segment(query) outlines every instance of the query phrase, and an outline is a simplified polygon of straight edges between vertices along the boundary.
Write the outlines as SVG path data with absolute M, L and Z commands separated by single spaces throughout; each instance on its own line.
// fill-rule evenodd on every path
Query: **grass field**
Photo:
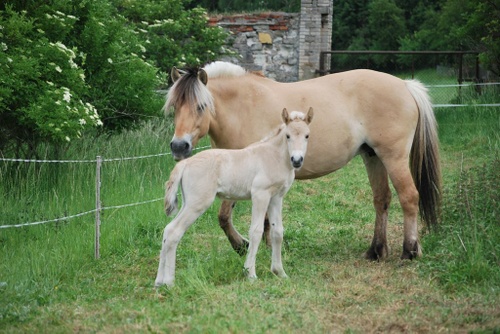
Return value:
M 500 190 L 500 110 L 491 108 L 437 109 L 440 133 L 444 186 L 443 222 L 438 232 L 421 235 L 424 256 L 414 261 L 399 261 L 402 243 L 402 215 L 395 193 L 388 230 L 391 253 L 386 261 L 375 263 L 364 261 L 361 256 L 371 242 L 374 217 L 369 186 L 361 158 L 356 158 L 342 170 L 319 179 L 295 182 L 286 198 L 283 215 L 285 228 L 284 266 L 290 279 L 277 279 L 270 271 L 270 250 L 261 244 L 257 260 L 257 281 L 248 283 L 242 271 L 244 260 L 231 249 L 217 223 L 218 201 L 189 229 L 178 248 L 176 287 L 153 290 L 158 261 L 161 233 L 168 220 L 164 215 L 161 201 L 103 212 L 101 231 L 101 259 L 94 260 L 94 218 L 92 214 L 66 221 L 19 228 L 0 229 L 0 333 L 128 333 L 132 332 L 175 333 L 282 333 L 453 332 L 495 333 L 500 331 Z M 91 163 L 73 164 L 2 164 L 0 225 L 40 221 L 94 209 L 95 165 Z M 106 162 L 102 169 L 102 199 L 104 207 L 138 202 L 163 197 L 163 185 L 174 162 L 170 156 L 144 159 Z M 168 121 L 159 122 L 110 139 L 103 137 L 78 143 L 60 154 L 62 159 L 94 159 L 97 154 L 107 158 L 145 155 L 168 151 L 171 127 Z M 239 203 L 234 211 L 235 226 L 246 235 L 250 216 L 249 203 Z

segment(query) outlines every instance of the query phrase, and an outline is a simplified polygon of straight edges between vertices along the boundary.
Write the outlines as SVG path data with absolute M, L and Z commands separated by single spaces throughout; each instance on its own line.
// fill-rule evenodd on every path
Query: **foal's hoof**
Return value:
M 173 282 L 169 283 L 161 282 L 155 282 L 154 287 L 156 289 L 163 288 L 161 287 L 166 287 L 170 288 L 174 286 L 174 283 Z

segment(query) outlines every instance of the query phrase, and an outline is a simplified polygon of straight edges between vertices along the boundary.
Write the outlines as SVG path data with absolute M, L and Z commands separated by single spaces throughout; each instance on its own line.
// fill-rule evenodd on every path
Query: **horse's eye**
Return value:
M 203 113 L 204 109 L 205 108 L 201 105 L 198 105 L 197 108 L 197 112 L 199 113 Z
M 287 139 L 290 139 L 290 135 L 288 133 L 286 136 Z
M 308 139 L 309 139 L 309 135 L 306 135 L 305 138 Z

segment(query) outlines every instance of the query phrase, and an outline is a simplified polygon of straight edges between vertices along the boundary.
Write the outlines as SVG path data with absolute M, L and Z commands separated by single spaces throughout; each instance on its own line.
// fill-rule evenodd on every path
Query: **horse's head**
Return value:
M 302 167 L 307 149 L 309 134 L 309 124 L 312 120 L 313 116 L 313 108 L 309 108 L 307 114 L 295 111 L 289 113 L 285 107 L 282 113 L 282 119 L 286 125 L 285 132 L 291 164 L 297 170 Z
M 201 138 L 207 134 L 209 128 L 211 113 L 215 112 L 213 98 L 206 86 L 208 80 L 207 73 L 202 69 L 189 69 L 185 71 L 180 71 L 174 67 L 171 72 L 171 77 L 174 82 L 168 93 L 164 110 L 169 111 L 172 107 L 174 111 L 175 132 L 170 145 L 173 156 L 176 161 L 184 159 L 190 156 L 193 148 Z

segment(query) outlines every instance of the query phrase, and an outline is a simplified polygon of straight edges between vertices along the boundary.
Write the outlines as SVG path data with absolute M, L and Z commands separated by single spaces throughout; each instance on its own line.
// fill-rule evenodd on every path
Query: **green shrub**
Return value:
M 2 130 L 0 137 L 0 152 L 14 144 L 19 145 L 27 141 L 31 147 L 38 141 L 48 140 L 65 142 L 81 136 L 83 129 L 103 125 L 95 108 L 85 97 L 88 90 L 85 80 L 84 70 L 76 63 L 77 53 L 76 48 L 69 48 L 61 42 L 51 42 L 42 28 L 36 28 L 35 20 L 28 17 L 26 12 L 17 13 L 8 7 L 0 16 L 0 43 L 2 50 L 0 54 L 0 126 Z
M 0 151 L 1 155 L 34 156 L 39 144 L 44 142 L 65 143 L 81 136 L 88 130 L 95 129 L 109 133 L 135 127 L 147 118 L 160 115 L 164 98 L 155 92 L 167 83 L 165 71 L 175 65 L 195 65 L 216 59 L 223 50 L 222 46 L 226 35 L 221 29 L 208 27 L 206 12 L 200 8 L 185 10 L 184 0 L 164 1 L 157 0 L 137 1 L 110 0 L 78 1 L 49 0 L 44 2 L 17 2 L 0 5 Z

